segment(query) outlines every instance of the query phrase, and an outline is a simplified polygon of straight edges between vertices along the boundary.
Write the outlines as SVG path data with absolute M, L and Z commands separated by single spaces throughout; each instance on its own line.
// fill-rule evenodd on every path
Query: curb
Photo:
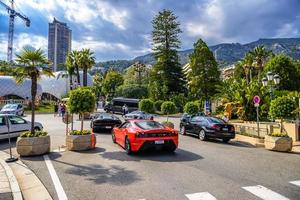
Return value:
M 14 183 L 18 184 L 19 192 L 22 198 L 20 199 L 14 197 L 14 200 L 52 200 L 51 196 L 46 188 L 40 180 L 34 173 L 32 170 L 31 170 L 19 159 L 17 162 L 11 163 L 9 165 L 4 162 L 10 170 L 11 174 L 15 177 Z M 1 151 L 0 152 L 0 156 L 5 157 L 3 156 L 7 157 L 10 155 L 5 152 Z M 13 187 L 11 187 L 13 193 Z M 0 161 L 2 160 L 1 158 Z
M 8 178 L 9 182 L 13 197 L 14 200 L 23 200 L 22 194 L 18 183 L 16 177 L 14 175 L 12 170 L 6 162 L 2 159 L 0 159 L 0 163 L 3 167 Z

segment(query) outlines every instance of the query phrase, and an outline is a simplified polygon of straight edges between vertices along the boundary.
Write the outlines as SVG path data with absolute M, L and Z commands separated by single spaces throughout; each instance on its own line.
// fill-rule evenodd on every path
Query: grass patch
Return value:
M 54 105 L 49 103 L 43 103 L 41 104 L 35 108 L 35 111 L 38 113 L 54 113 Z M 31 112 L 31 108 L 25 108 L 25 112 Z
M 34 134 L 31 134 L 31 131 L 27 131 L 23 133 L 19 136 L 22 138 L 35 137 L 40 137 L 47 136 L 48 134 L 47 132 L 43 131 L 35 131 Z

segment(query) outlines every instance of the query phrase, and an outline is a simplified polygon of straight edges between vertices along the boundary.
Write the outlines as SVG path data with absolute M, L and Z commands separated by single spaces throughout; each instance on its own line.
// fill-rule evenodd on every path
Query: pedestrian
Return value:
M 122 116 L 124 116 L 126 114 L 126 107 L 127 107 L 126 104 L 125 104 L 122 106 Z M 128 109 L 128 108 L 127 108 Z
M 225 114 L 222 119 L 224 120 L 222 121 L 226 121 L 224 122 L 228 123 L 229 119 L 227 115 L 228 114 Z
M 125 104 L 125 114 L 127 114 L 129 110 L 128 106 Z
M 58 103 L 56 101 L 54 104 L 54 117 L 56 117 L 58 112 Z
M 61 111 L 62 105 L 59 101 L 58 106 L 58 115 L 60 118 L 61 114 Z
M 66 111 L 66 107 L 64 103 L 63 105 L 62 103 L 61 110 L 62 117 L 64 117 Z

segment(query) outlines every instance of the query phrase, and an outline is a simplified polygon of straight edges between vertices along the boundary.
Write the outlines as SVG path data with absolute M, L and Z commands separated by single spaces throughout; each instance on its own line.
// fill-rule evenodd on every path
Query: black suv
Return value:
M 192 134 L 198 136 L 200 140 L 205 140 L 208 138 L 216 138 L 221 139 L 225 142 L 227 142 L 235 137 L 235 130 L 233 125 L 227 123 L 221 119 L 215 117 L 207 116 L 202 116 L 198 115 L 194 116 L 190 116 L 185 114 L 181 119 L 180 126 L 180 132 L 183 136 L 187 133 Z

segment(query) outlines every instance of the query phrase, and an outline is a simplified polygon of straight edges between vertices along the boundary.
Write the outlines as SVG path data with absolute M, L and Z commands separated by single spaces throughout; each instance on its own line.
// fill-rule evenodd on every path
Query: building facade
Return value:
M 53 71 L 57 71 L 60 64 L 64 64 L 66 59 L 67 54 L 71 51 L 72 32 L 66 23 L 59 22 L 59 21 L 54 18 L 53 22 L 49 23 L 48 40 L 48 59 L 53 63 L 52 65 Z

